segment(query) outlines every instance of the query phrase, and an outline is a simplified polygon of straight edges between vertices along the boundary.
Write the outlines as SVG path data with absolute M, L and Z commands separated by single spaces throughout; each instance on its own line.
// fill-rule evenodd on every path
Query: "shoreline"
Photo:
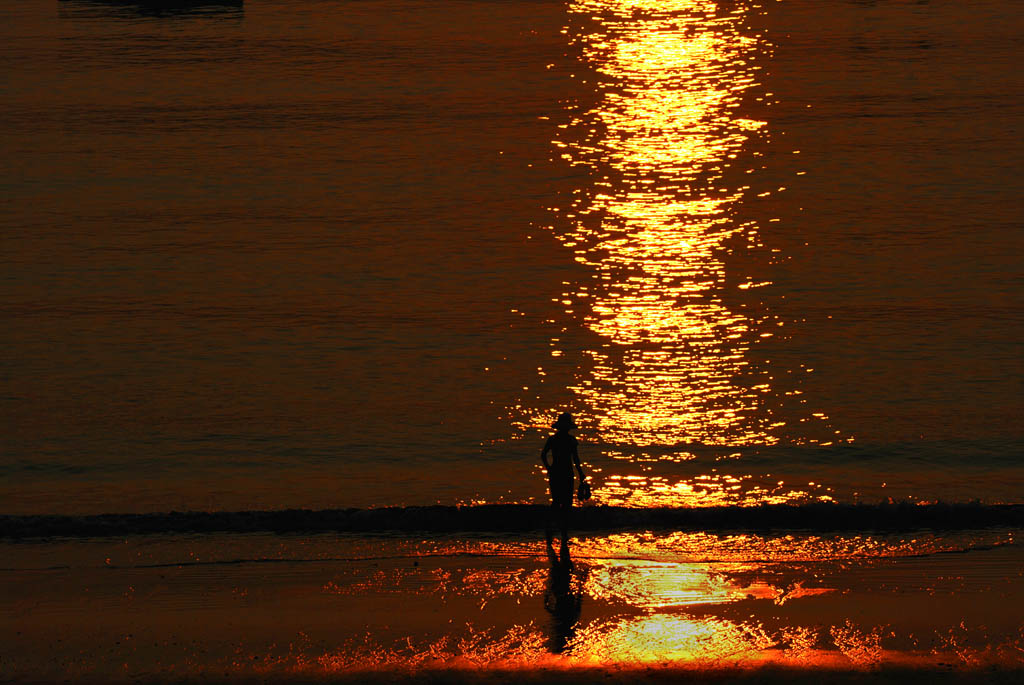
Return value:
M 222 512 L 165 512 L 144 514 L 58 515 L 0 515 L 0 539 L 14 540 L 53 537 L 77 538 L 178 533 L 305 533 L 328 532 L 353 533 L 400 532 L 459 533 L 467 532 L 516 533 L 543 530 L 549 518 L 549 506 L 537 504 L 486 504 L 482 505 L 388 507 L 376 509 L 277 510 Z M 572 529 L 584 532 L 625 530 L 734 531 L 758 532 L 794 530 L 819 532 L 850 531 L 896 532 L 923 529 L 946 530 L 983 529 L 997 527 L 1024 527 L 1024 504 L 940 503 L 903 502 L 845 504 L 821 502 L 743 506 L 629 508 L 620 506 L 586 505 L 574 509 Z

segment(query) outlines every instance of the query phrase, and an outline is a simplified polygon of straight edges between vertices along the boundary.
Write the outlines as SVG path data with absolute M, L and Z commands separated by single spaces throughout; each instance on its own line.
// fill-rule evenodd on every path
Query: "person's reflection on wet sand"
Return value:
M 573 565 L 570 556 L 567 542 L 562 542 L 560 554 L 556 554 L 554 547 L 549 542 L 547 549 L 550 566 L 548 581 L 544 597 L 544 605 L 551 617 L 551 625 L 548 644 L 549 651 L 554 654 L 562 654 L 575 637 L 575 631 L 581 614 L 582 592 L 573 589 L 572 576 Z

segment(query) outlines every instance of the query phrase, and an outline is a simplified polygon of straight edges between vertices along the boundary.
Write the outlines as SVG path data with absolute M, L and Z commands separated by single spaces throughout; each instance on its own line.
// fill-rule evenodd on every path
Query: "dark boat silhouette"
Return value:
M 60 0 L 63 5 L 68 6 L 103 8 L 108 8 L 115 11 L 142 16 L 167 16 L 194 13 L 212 14 L 222 12 L 230 12 L 235 13 L 241 11 L 244 6 L 244 0 Z

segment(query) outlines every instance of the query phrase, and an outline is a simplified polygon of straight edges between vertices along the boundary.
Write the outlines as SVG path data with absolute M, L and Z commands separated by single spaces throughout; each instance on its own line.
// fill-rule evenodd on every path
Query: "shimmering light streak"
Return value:
M 708 564 L 667 562 L 632 559 L 601 560 L 590 565 L 587 589 L 592 598 L 612 602 L 619 602 L 645 609 L 660 609 L 732 602 L 755 596 L 774 597 L 777 591 L 769 585 L 742 586 L 723 574 L 714 571 Z
M 645 616 L 614 620 L 598 625 L 579 637 L 577 656 L 583 661 L 598 660 L 605 662 L 686 662 L 692 666 L 742 662 L 754 659 L 761 661 L 766 660 L 765 652 L 776 642 L 756 626 L 713 618 L 694 618 L 687 616 L 659 613 Z
M 830 495 L 819 492 L 820 486 L 807 489 L 791 488 L 780 482 L 772 485 L 760 483 L 748 475 L 737 476 L 712 472 L 673 482 L 662 476 L 629 475 L 608 475 L 596 497 L 601 504 L 639 507 L 672 506 L 724 506 L 728 505 L 751 506 L 762 504 L 779 504 L 800 502 L 812 499 L 827 501 L 832 499 Z
M 719 253 L 727 237 L 756 228 L 735 223 L 729 208 L 742 199 L 743 188 L 723 187 L 721 170 L 742 154 L 744 143 L 765 124 L 735 115 L 745 91 L 757 85 L 757 67 L 753 61 L 758 39 L 743 32 L 744 6 L 728 10 L 700 0 L 670 1 L 582 0 L 571 5 L 571 12 L 591 17 L 594 27 L 572 38 L 581 45 L 584 57 L 600 76 L 601 101 L 581 118 L 592 136 L 555 142 L 572 162 L 599 171 L 593 192 L 579 193 L 571 211 L 579 219 L 562 238 L 594 272 L 594 280 L 584 292 L 566 293 L 567 300 L 587 302 L 582 324 L 611 344 L 592 350 L 591 376 L 575 387 L 603 440 L 635 445 L 659 445 L 695 442 L 720 445 L 770 443 L 775 439 L 751 415 L 762 390 L 735 383 L 733 379 L 747 371 L 746 352 L 758 330 L 755 322 L 722 304 L 725 268 Z
M 742 211 L 753 195 L 745 172 L 760 164 L 750 143 L 768 140 L 768 123 L 751 117 L 749 101 L 766 98 L 760 74 L 771 46 L 751 28 L 750 18 L 762 10 L 755 2 L 720 3 L 709 0 L 574 0 L 566 32 L 591 74 L 597 101 L 591 106 L 566 105 L 572 116 L 553 143 L 558 154 L 571 165 L 588 171 L 569 202 L 552 209 L 553 232 L 591 274 L 584 282 L 568 283 L 560 298 L 567 316 L 585 331 L 588 342 L 572 387 L 577 411 L 589 437 L 605 445 L 606 456 L 644 462 L 650 449 L 662 450 L 654 461 L 677 462 L 690 458 L 688 448 L 770 447 L 784 440 L 805 445 L 819 440 L 790 434 L 774 407 L 794 393 L 778 386 L 768 368 L 752 359 L 751 350 L 781 325 L 766 307 L 748 310 L 738 306 L 732 292 L 770 285 L 772 281 L 729 272 L 729 253 L 761 247 L 757 213 Z M 642 478 L 620 493 L 624 480 L 638 478 L 637 474 L 607 474 L 595 500 L 640 506 L 775 502 L 829 498 L 806 488 L 744 487 L 715 477 L 705 484 L 692 477 Z M 553 408 L 522 418 L 520 427 L 544 427 Z M 564 340 L 552 339 L 552 356 L 563 356 Z

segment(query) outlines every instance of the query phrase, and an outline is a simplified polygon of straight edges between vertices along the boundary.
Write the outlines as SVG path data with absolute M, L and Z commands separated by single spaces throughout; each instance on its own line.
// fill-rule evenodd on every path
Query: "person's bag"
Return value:
M 577 494 L 577 497 L 580 502 L 584 502 L 590 499 L 592 494 L 590 485 L 588 481 L 584 480 L 580 483 Z

